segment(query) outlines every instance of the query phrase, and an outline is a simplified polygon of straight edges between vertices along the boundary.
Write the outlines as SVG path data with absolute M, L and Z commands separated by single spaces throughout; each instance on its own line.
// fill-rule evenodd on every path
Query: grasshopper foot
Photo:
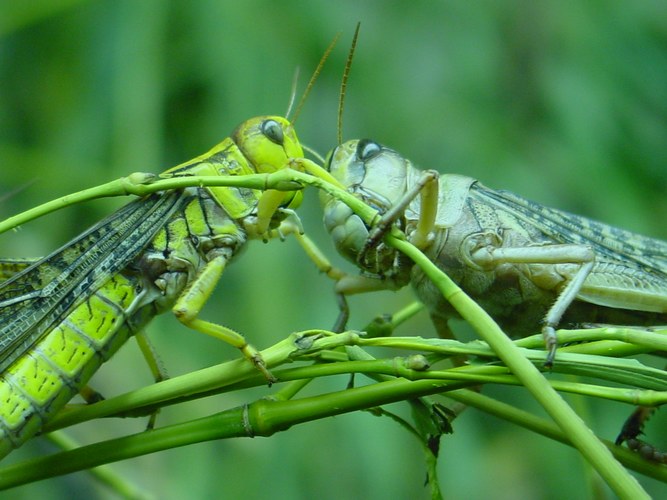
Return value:
M 555 329 L 551 326 L 548 325 L 544 327 L 542 332 L 547 352 L 547 357 L 544 364 L 544 368 L 551 369 L 553 366 L 555 359 L 558 343 L 557 337 L 555 333 Z
M 263 374 L 267 381 L 269 386 L 270 386 L 274 383 L 278 382 L 278 380 L 269 370 L 263 358 L 259 352 L 253 347 L 249 344 L 244 344 L 246 345 L 240 348 L 242 353 L 247 359 L 251 361 L 256 368 Z

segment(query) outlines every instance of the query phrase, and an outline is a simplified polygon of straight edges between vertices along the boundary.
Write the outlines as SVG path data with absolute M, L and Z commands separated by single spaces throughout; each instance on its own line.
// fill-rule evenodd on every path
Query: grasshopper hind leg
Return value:
M 142 331 L 140 331 L 135 333 L 134 337 L 147 364 L 150 369 L 156 383 L 165 380 L 169 378 L 163 363 L 157 351 L 146 334 Z M 160 409 L 158 408 L 151 413 L 146 429 L 150 430 L 154 428 Z
M 555 329 L 570 306 L 575 300 L 595 264 L 595 254 L 590 246 L 574 244 L 566 244 L 524 247 L 520 246 L 504 246 L 505 242 L 498 234 L 488 231 L 467 236 L 469 249 L 465 259 L 472 265 L 482 269 L 495 269 L 501 265 L 510 266 L 525 266 L 534 265 L 551 266 L 552 270 L 548 275 L 549 279 L 544 280 L 544 284 L 552 285 L 561 278 L 554 266 L 561 264 L 571 264 L 578 265 L 578 270 L 566 279 L 565 284 L 556 296 L 555 300 L 548 310 L 542 322 L 542 332 L 545 344 L 547 355 L 544 366 L 551 369 L 554 362 L 558 345 Z

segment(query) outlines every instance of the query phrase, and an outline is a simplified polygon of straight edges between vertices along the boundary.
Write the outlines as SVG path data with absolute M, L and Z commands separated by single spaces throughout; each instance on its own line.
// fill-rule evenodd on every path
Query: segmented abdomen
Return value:
M 49 417 L 59 410 L 85 385 L 101 364 L 117 351 L 127 338 L 149 320 L 152 315 L 134 311 L 129 319 L 127 313 L 138 295 L 137 278 L 117 274 L 67 315 L 63 321 L 10 366 L 0 377 L 0 459 L 37 433 Z

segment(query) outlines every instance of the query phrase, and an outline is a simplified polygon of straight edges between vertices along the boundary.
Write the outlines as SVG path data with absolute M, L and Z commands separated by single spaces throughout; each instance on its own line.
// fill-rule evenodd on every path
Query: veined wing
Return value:
M 492 190 L 477 184 L 470 189 L 471 196 L 500 210 L 510 213 L 526 224 L 537 228 L 555 243 L 586 245 L 592 247 L 596 255 L 595 265 L 579 293 L 579 298 L 588 302 L 609 307 L 661 313 L 667 312 L 667 242 L 640 235 L 583 217 L 540 205 L 509 192 Z
M 667 281 L 667 242 L 637 234 L 577 215 L 544 206 L 526 199 L 507 191 L 489 189 L 476 183 L 471 190 L 474 196 L 484 202 L 492 204 L 500 209 L 511 213 L 525 222 L 538 228 L 556 242 L 586 245 L 592 246 L 597 255 L 604 256 L 613 261 L 627 260 L 650 272 L 657 272 Z
M 174 212 L 191 197 L 180 190 L 167 193 L 156 194 L 129 203 L 48 256 L 38 261 L 20 273 L 0 284 L 0 371 L 4 369 L 65 317 L 68 312 L 86 299 L 110 277 L 128 265 L 146 246 Z

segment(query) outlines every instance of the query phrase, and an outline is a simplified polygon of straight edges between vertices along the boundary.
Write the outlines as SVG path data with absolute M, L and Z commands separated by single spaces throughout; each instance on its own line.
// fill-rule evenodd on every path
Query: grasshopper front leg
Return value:
M 409 235 L 410 242 L 421 249 L 427 248 L 434 241 L 434 232 L 438 203 L 438 173 L 434 171 L 425 171 L 408 191 L 401 198 L 398 202 L 384 211 L 375 224 L 370 228 L 366 227 L 347 205 L 324 195 L 321 201 L 326 205 L 324 221 L 327 228 L 334 236 L 334 240 L 339 251 L 351 260 L 355 260 L 362 271 L 363 275 L 351 275 L 334 268 L 313 242 L 306 238 L 300 238 L 299 242 L 316 266 L 336 282 L 335 289 L 338 298 L 340 313 L 333 331 L 341 331 L 345 326 L 349 312 L 346 299 L 347 295 L 386 290 L 397 290 L 405 286 L 409 281 L 409 271 L 400 261 L 404 259 L 395 249 L 387 247 L 382 240 L 389 230 L 396 225 L 404 229 L 403 219 L 405 210 L 418 199 L 421 207 L 419 224 Z M 361 196 L 362 200 L 372 207 L 379 208 L 384 200 Z M 374 143 L 369 142 L 365 150 L 365 154 L 373 154 Z
M 403 217 L 408 206 L 419 196 L 420 202 L 420 207 L 418 221 L 415 230 L 409 235 L 409 239 L 412 244 L 421 250 L 429 246 L 434 238 L 435 223 L 438 207 L 438 201 L 439 187 L 438 182 L 439 176 L 438 172 L 431 170 L 423 171 L 416 183 L 407 190 L 400 200 L 389 208 L 377 223 L 370 231 L 359 258 L 361 262 L 364 257 L 372 248 L 376 247 L 394 224 Z
M 199 269 L 194 277 L 179 296 L 172 309 L 173 313 L 179 321 L 190 328 L 223 341 L 239 349 L 245 358 L 251 361 L 263 374 L 271 384 L 278 380 L 270 373 L 258 350 L 246 341 L 243 335 L 227 327 L 200 319 L 198 316 L 214 290 L 234 252 L 234 241 L 237 230 L 230 225 L 220 233 L 229 232 L 226 238 L 231 246 L 222 245 L 208 252 L 204 266 Z M 292 233 L 299 234 L 303 232 L 300 220 L 292 210 L 280 208 L 283 204 L 286 196 L 284 192 L 270 189 L 263 192 L 259 199 L 256 215 L 244 218 L 243 223 L 247 238 L 268 240 L 269 238 L 278 237 L 282 239 L 287 235 Z M 276 218 L 280 220 L 279 224 L 273 228 Z M 224 237 L 219 241 L 225 241 Z

